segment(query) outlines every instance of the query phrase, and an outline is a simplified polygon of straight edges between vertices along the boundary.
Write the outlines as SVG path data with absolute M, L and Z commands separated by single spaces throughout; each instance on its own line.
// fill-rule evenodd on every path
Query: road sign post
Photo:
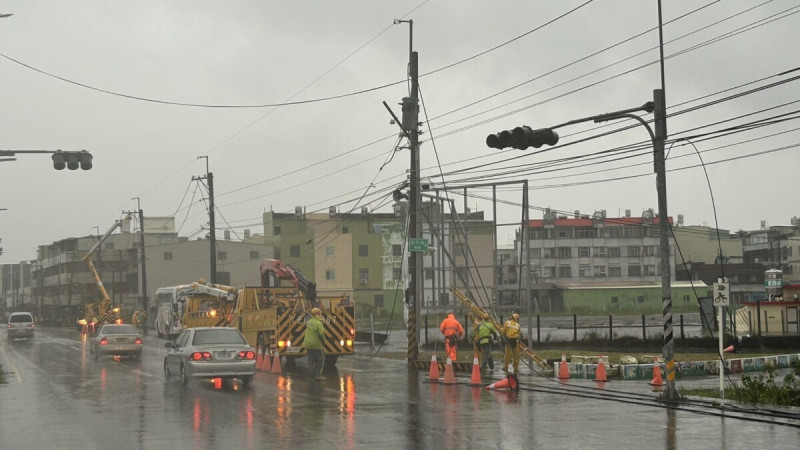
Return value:
M 719 278 L 717 283 L 713 283 L 713 303 L 718 309 L 718 344 L 720 360 L 719 375 L 720 397 L 722 405 L 724 406 L 724 367 L 723 336 L 724 332 L 723 319 L 723 307 L 730 307 L 730 297 L 729 284 L 726 279 Z

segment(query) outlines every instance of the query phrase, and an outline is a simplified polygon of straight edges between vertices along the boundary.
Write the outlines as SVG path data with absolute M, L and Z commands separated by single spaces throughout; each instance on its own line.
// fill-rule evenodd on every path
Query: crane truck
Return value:
M 92 258 L 93 254 L 112 233 L 117 227 L 121 226 L 121 221 L 117 220 L 109 229 L 90 249 L 82 259 L 88 266 L 98 287 L 101 297 L 100 301 L 94 302 L 89 302 L 85 304 L 84 316 L 78 320 L 78 330 L 84 333 L 95 333 L 100 325 L 108 323 L 122 323 L 119 307 L 112 307 L 111 299 L 107 291 L 104 286 L 100 276 L 95 267 Z
M 320 308 L 325 329 L 324 349 L 326 364 L 334 366 L 339 356 L 354 354 L 355 323 L 354 318 L 354 307 L 347 296 L 318 296 L 314 284 L 290 266 L 283 265 L 279 260 L 270 259 L 264 261 L 261 266 L 262 286 L 238 288 L 223 285 L 207 283 L 202 280 L 191 284 L 191 290 L 186 291 L 180 296 L 184 299 L 182 324 L 184 328 L 204 326 L 225 326 L 236 327 L 242 332 L 249 344 L 261 349 L 270 348 L 289 362 L 306 354 L 302 344 L 305 334 L 305 321 L 310 318 L 310 312 L 313 307 Z M 280 286 L 280 280 L 289 280 L 293 286 Z

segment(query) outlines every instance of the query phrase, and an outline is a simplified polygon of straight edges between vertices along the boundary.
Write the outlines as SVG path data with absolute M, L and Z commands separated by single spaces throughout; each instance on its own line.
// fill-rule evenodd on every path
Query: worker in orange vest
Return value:
M 457 341 L 463 336 L 465 332 L 463 327 L 455 317 L 453 313 L 451 313 L 440 323 L 440 330 L 444 337 L 444 341 L 445 351 L 448 357 L 452 361 L 456 361 L 457 353 Z

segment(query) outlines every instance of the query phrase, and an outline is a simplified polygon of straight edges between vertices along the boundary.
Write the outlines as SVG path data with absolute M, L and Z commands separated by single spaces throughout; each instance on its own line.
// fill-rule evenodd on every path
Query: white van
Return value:
M 32 339 L 34 336 L 34 331 L 35 327 L 33 317 L 30 312 L 14 312 L 8 317 L 7 331 L 9 340 L 16 338 L 27 338 Z

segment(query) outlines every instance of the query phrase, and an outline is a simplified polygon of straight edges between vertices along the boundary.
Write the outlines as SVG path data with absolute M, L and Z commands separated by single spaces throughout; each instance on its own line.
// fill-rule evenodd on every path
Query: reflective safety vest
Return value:
M 511 339 L 518 339 L 520 335 L 520 327 L 519 323 L 512 319 L 505 322 L 503 329 L 503 333 L 506 338 Z
M 464 334 L 464 329 L 462 325 L 455 319 L 454 314 L 450 313 L 448 317 L 444 319 L 440 325 L 440 330 L 445 337 L 449 336 L 453 336 L 460 337 Z
M 474 339 L 477 339 L 478 343 L 482 345 L 489 343 L 491 335 L 496 334 L 496 331 L 492 323 L 484 321 L 478 324 L 474 335 Z

